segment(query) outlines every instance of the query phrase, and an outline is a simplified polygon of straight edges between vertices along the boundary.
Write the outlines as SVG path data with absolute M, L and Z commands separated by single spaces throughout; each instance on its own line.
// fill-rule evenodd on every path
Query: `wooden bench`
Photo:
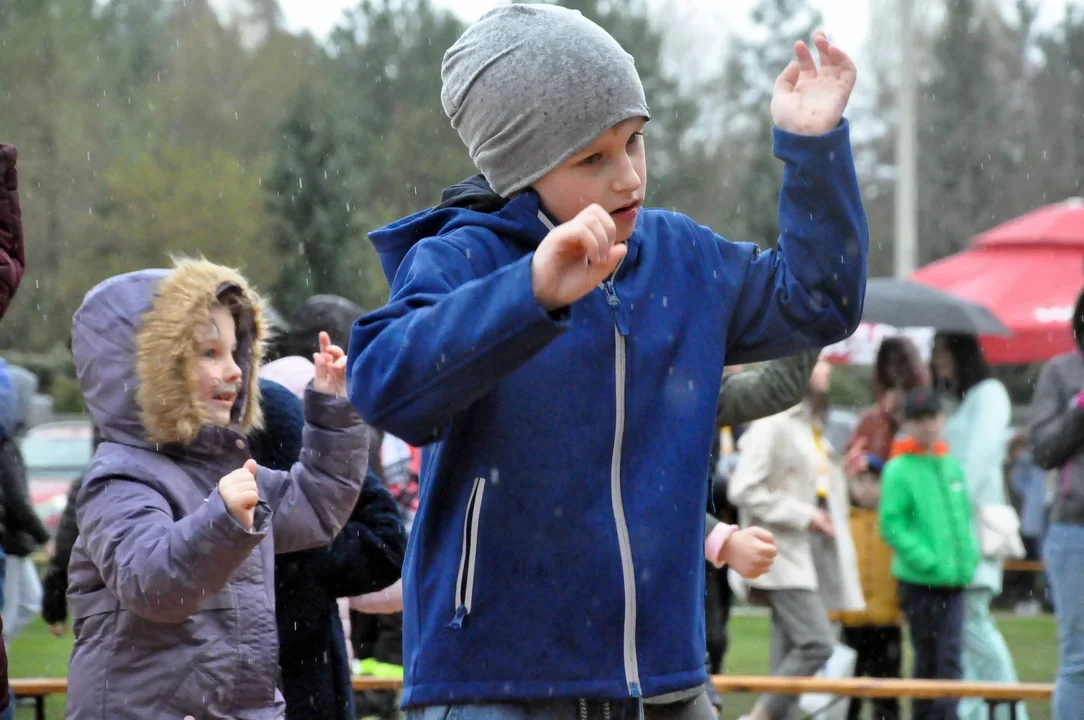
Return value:
M 1009 706 L 1011 718 L 1016 719 L 1016 703 L 1022 701 L 1049 701 L 1053 693 L 1054 685 L 1042 683 L 990 683 L 902 679 L 886 680 L 862 678 L 840 679 L 721 675 L 710 678 L 716 689 L 723 694 L 758 694 L 767 692 L 794 695 L 817 693 L 855 698 L 896 698 L 935 699 L 941 697 L 975 697 L 984 699 L 992 711 L 1002 704 Z M 45 700 L 48 696 L 65 694 L 67 686 L 66 678 L 17 678 L 10 680 L 11 688 L 18 698 L 35 698 L 37 720 L 45 720 Z M 400 680 L 359 676 L 354 676 L 351 681 L 354 691 L 399 690 L 403 684 Z
M 35 720 L 45 720 L 45 699 L 51 695 L 62 695 L 66 693 L 67 687 L 66 678 L 10 678 L 9 683 L 10 687 L 17 699 L 33 698 L 35 702 Z
M 1035 572 L 1040 573 L 1045 572 L 1045 563 L 1041 561 L 1015 560 L 1006 560 L 1004 563 L 1004 570 L 1008 572 Z
M 994 683 L 899 679 L 886 680 L 863 678 L 838 679 L 749 676 L 712 676 L 713 685 L 721 693 L 770 693 L 794 695 L 815 693 L 856 698 L 894 698 L 935 699 L 940 697 L 979 698 L 985 700 L 993 716 L 994 710 L 1001 705 L 1007 705 L 1012 719 L 1017 717 L 1016 703 L 1023 701 L 1049 701 L 1053 694 L 1054 685 L 1042 683 Z

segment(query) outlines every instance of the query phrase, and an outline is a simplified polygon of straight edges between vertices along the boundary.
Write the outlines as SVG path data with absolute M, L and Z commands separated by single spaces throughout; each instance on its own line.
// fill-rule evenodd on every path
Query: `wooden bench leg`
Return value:
M 1010 720 L 1018 720 L 1017 709 L 1018 701 L 1012 701 L 992 700 L 988 699 L 986 702 L 989 710 L 989 715 L 991 719 L 996 717 L 996 710 L 1003 704 L 1007 705 L 1009 709 L 1009 716 Z
M 39 695 L 35 697 L 35 716 L 36 720 L 46 720 L 45 709 L 45 695 Z

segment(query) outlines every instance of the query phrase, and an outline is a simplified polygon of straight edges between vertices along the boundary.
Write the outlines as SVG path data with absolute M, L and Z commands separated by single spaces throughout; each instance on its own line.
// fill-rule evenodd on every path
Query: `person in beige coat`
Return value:
M 821 431 L 832 366 L 822 360 L 814 367 L 805 400 L 792 409 L 753 423 L 739 440 L 740 458 L 728 485 L 728 498 L 738 508 L 742 526 L 759 525 L 773 532 L 779 553 L 769 571 L 748 584 L 754 594 L 764 599 L 771 608 L 771 674 L 778 676 L 813 676 L 830 658 L 835 644 L 827 609 L 851 609 L 864 607 L 846 526 L 847 498 L 845 480 Z M 786 720 L 796 711 L 798 696 L 765 694 L 749 716 L 749 720 Z

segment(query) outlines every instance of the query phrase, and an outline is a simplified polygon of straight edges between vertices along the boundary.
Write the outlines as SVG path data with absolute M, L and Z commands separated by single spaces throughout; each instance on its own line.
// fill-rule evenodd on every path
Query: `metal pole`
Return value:
M 905 277 L 916 269 L 918 241 L 917 224 L 917 177 L 916 104 L 917 88 L 912 20 L 913 10 L 913 0 L 897 0 L 899 15 L 900 71 L 899 112 L 896 152 L 897 181 L 895 191 L 895 219 L 894 264 L 896 277 Z

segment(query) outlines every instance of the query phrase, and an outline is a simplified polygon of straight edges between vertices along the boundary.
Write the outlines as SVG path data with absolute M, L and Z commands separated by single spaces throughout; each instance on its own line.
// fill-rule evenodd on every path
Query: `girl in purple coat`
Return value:
M 257 375 L 264 332 L 260 299 L 237 272 L 208 262 L 184 260 L 170 270 L 147 270 L 114 277 L 91 289 L 73 319 L 73 351 L 80 385 L 103 440 L 90 464 L 78 498 L 77 515 L 80 532 L 70 560 L 68 599 L 76 640 L 69 667 L 68 718 L 193 718 L 283 718 L 285 706 L 279 689 L 273 572 L 274 555 L 328 544 L 349 517 L 367 472 L 366 428 L 345 399 L 344 354 L 323 335 L 314 378 L 304 397 L 305 430 L 300 460 L 288 473 L 256 466 L 244 434 L 261 423 Z

